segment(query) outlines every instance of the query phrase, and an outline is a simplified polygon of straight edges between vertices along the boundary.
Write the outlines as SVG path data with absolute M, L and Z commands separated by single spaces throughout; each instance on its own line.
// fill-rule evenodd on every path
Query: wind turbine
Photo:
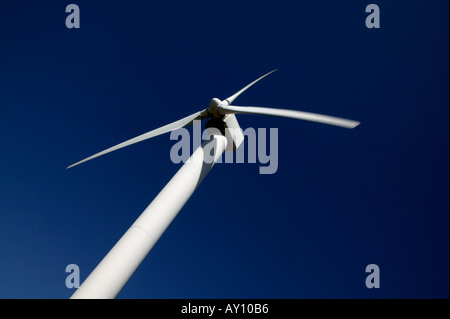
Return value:
M 205 126 L 210 134 L 210 139 L 205 141 L 194 151 L 192 155 L 167 184 L 103 259 L 70 298 L 74 299 L 103 298 L 115 298 L 157 241 L 167 228 L 204 178 L 225 151 L 232 151 L 238 148 L 245 138 L 234 114 L 258 114 L 284 117 L 321 123 L 352 129 L 361 123 L 356 121 L 318 114 L 292 110 L 247 106 L 236 106 L 232 104 L 237 97 L 253 85 L 276 70 L 273 70 L 252 82 L 231 96 L 222 101 L 217 98 L 211 99 L 209 107 L 179 120 L 143 134 L 95 154 L 67 167 L 68 169 L 87 161 L 141 141 L 188 126 L 199 120 L 209 119 Z M 233 130 L 234 134 L 225 134 L 226 129 Z

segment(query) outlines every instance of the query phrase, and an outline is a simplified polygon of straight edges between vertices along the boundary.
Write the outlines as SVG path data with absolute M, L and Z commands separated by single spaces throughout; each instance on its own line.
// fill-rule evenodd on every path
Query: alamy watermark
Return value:
M 366 13 L 370 13 L 366 18 L 365 22 L 367 28 L 371 29 L 376 28 L 374 29 L 379 29 L 380 27 L 380 9 L 378 5 L 374 4 L 370 4 L 366 6 Z
M 370 289 L 375 288 L 380 288 L 380 269 L 378 265 L 376 264 L 370 264 L 366 266 L 366 273 L 370 273 L 366 278 L 365 283 L 366 287 Z
M 240 128 L 234 129 L 226 128 L 224 134 L 228 141 L 229 147 L 231 147 L 234 140 L 236 140 L 236 136 L 242 135 L 247 139 L 234 151 L 228 151 L 214 162 L 218 163 L 257 163 L 264 164 L 259 167 L 259 174 L 274 174 L 278 169 L 278 128 L 269 128 L 269 135 L 266 128 L 261 128 L 255 129 L 251 127 L 244 130 Z M 198 148 L 202 140 L 204 141 L 209 140 L 211 135 L 224 135 L 217 129 L 211 127 L 202 131 L 201 126 L 201 121 L 197 120 L 193 122 L 193 129 L 192 138 L 190 131 L 184 127 L 171 132 L 170 136 L 170 140 L 177 140 L 170 150 L 170 158 L 173 163 L 177 164 L 182 162 L 185 163 L 196 160 L 190 153 Z M 205 150 L 205 157 L 199 160 L 210 163 L 214 160 L 215 144 L 209 143 L 212 144 L 210 152 Z
M 365 7 L 365 12 L 370 14 L 366 18 L 365 23 L 367 28 L 371 29 L 375 28 L 376 29 L 380 29 L 380 7 L 376 4 L 370 4 Z M 65 23 L 67 28 L 71 29 L 76 28 L 74 29 L 80 28 L 80 7 L 76 4 L 70 4 L 66 6 L 65 12 L 70 14 L 66 18 Z
M 65 23 L 67 28 L 71 29 L 74 28 L 80 28 L 80 10 L 78 5 L 74 4 L 69 4 L 68 6 L 67 4 L 65 11 L 66 13 L 70 13 L 66 18 Z
M 70 264 L 66 266 L 65 272 L 70 274 L 66 277 L 65 283 L 66 287 L 70 289 L 75 288 L 79 288 L 80 284 L 80 270 L 78 265 L 74 264 Z

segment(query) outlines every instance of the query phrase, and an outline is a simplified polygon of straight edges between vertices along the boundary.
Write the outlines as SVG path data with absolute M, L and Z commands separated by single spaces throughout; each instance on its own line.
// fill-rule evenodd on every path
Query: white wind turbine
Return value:
M 209 107 L 177 121 L 143 134 L 95 154 L 67 167 L 70 168 L 87 161 L 124 147 L 193 124 L 195 120 L 211 119 L 205 124 L 210 134 L 210 138 L 197 148 L 189 159 L 179 170 L 103 259 L 71 297 L 73 299 L 102 298 L 115 298 L 157 241 L 167 228 L 224 151 L 232 151 L 238 148 L 245 138 L 234 114 L 256 114 L 277 116 L 310 121 L 348 128 L 354 128 L 361 122 L 324 115 L 292 110 L 247 106 L 237 106 L 231 105 L 238 96 L 257 82 L 275 71 L 274 70 L 257 79 L 223 101 L 216 98 L 211 99 Z M 226 130 L 230 130 L 234 134 L 224 134 Z

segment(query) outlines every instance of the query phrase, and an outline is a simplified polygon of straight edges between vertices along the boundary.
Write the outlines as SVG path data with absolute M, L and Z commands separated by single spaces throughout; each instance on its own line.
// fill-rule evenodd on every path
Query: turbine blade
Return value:
M 300 111 L 283 109 L 268 108 L 264 107 L 242 106 L 235 106 L 231 105 L 227 106 L 224 105 L 219 107 L 219 113 L 223 114 L 227 114 L 231 113 L 236 114 L 255 114 L 277 116 L 309 121 L 332 125 L 348 128 L 353 128 L 359 125 L 361 122 L 336 117 L 325 115 Z
M 208 111 L 205 109 L 172 123 L 166 125 L 143 134 L 102 151 L 84 159 L 67 167 L 67 169 L 73 167 L 82 163 L 103 155 L 122 148 L 142 141 L 171 131 L 187 126 L 192 124 L 194 120 L 200 120 L 207 117 Z
M 226 99 L 224 100 L 228 101 L 228 104 L 230 104 L 242 93 L 256 83 L 265 77 L 276 71 L 278 69 L 275 69 L 260 77 L 243 88 L 242 89 Z

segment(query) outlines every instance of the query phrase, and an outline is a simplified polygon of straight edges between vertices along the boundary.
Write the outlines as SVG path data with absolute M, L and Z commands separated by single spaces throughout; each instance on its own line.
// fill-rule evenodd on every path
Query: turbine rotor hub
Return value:
M 221 101 L 221 100 L 217 98 L 213 98 L 210 102 L 210 104 L 208 108 L 208 111 L 212 118 L 217 118 L 219 119 L 223 117 L 223 115 L 219 113 L 220 106 L 224 103 L 228 103 L 225 101 Z

